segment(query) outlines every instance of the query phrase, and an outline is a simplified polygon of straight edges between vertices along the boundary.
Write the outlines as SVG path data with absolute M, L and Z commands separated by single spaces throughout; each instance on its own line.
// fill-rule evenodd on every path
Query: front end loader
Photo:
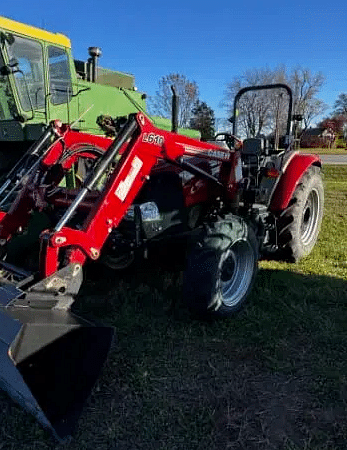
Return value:
M 119 259 L 110 249 L 117 239 L 117 232 L 128 222 L 136 222 L 134 236 L 126 244 L 127 249 L 144 246 L 149 236 L 153 237 L 161 233 L 165 220 L 167 230 L 180 225 L 175 205 L 167 213 L 164 221 L 159 219 L 158 202 L 148 199 L 139 207 L 133 205 L 134 199 L 140 195 L 144 183 L 152 184 L 149 192 L 157 189 L 149 178 L 160 180 L 165 164 L 173 167 L 171 188 L 175 184 L 178 170 L 189 171 L 193 178 L 199 176 L 215 187 L 214 195 L 191 179 L 188 183 L 190 208 L 204 200 L 206 208 L 212 207 L 217 193 L 224 194 L 233 199 L 238 182 L 234 177 L 234 168 L 238 161 L 238 153 L 155 128 L 143 113 L 130 116 L 115 140 L 76 132 L 54 121 L 38 141 L 8 175 L 0 189 L 0 242 L 2 254 L 0 265 L 1 286 L 0 291 L 0 386 L 24 408 L 33 414 L 42 425 L 50 430 L 56 438 L 61 439 L 70 434 L 83 403 L 95 382 L 112 342 L 114 332 L 111 327 L 98 325 L 73 314 L 71 308 L 82 281 L 82 269 L 85 262 L 99 259 L 105 247 L 110 252 L 103 257 L 119 265 Z M 221 169 L 218 176 L 203 168 L 211 158 Z M 179 159 L 184 155 L 193 160 L 200 151 L 203 163 L 201 167 Z M 68 186 L 70 172 L 74 172 L 75 185 Z M 181 203 L 175 190 L 172 202 Z M 196 227 L 191 216 L 190 227 Z M 137 229 L 143 221 L 144 227 Z
M 322 188 L 318 174 L 320 163 L 318 156 L 294 153 L 290 145 L 290 121 L 284 149 L 272 148 L 261 137 L 242 140 L 234 134 L 224 134 L 214 142 L 204 142 L 155 127 L 145 114 L 141 112 L 113 122 L 116 133 L 114 139 L 77 132 L 57 121 L 51 123 L 40 138 L 9 173 L 0 188 L 0 386 L 59 440 L 71 433 L 80 411 L 96 380 L 112 344 L 114 333 L 113 327 L 100 325 L 75 315 L 71 309 L 82 282 L 83 265 L 97 260 L 116 270 L 130 266 L 135 258 L 145 258 L 151 246 L 185 239 L 187 254 L 182 293 L 193 314 L 205 317 L 229 317 L 242 307 L 254 283 L 259 257 L 268 250 L 298 259 L 310 251 L 317 237 L 322 213 Z M 282 84 L 276 88 L 284 89 L 291 100 L 291 90 Z

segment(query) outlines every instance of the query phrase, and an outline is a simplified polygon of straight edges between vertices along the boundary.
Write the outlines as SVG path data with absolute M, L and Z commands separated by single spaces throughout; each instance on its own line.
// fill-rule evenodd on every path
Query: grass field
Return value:
M 80 309 L 117 328 L 117 342 L 94 391 L 85 408 L 71 442 L 55 446 L 32 418 L 9 400 L 5 394 L 0 394 L 0 450 L 35 449 L 77 450 L 82 449 L 119 450 L 242 450 L 266 450 L 270 449 L 299 450 L 339 450 L 347 448 L 347 207 L 347 166 L 325 168 L 326 203 L 325 215 L 319 241 L 312 254 L 297 265 L 262 260 L 256 284 L 245 309 L 232 319 L 210 323 L 202 323 L 192 319 L 180 298 L 181 274 L 149 264 L 134 274 L 121 275 L 108 271 L 89 270 L 80 297 Z
M 343 155 L 347 155 L 347 147 L 345 148 L 330 148 L 332 149 L 324 148 L 304 148 L 300 149 L 300 152 L 304 153 L 323 154 L 329 154 L 334 155 L 332 154 Z

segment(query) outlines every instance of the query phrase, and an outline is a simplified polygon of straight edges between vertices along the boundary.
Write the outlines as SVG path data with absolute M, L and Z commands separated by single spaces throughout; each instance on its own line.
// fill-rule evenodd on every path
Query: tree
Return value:
M 325 129 L 330 129 L 334 131 L 337 135 L 342 136 L 347 123 L 347 117 L 341 114 L 342 115 L 337 115 L 323 119 L 318 125 L 320 128 Z
M 215 117 L 214 112 L 205 102 L 201 102 L 197 100 L 193 107 L 192 112 L 192 116 L 190 120 L 190 128 L 200 131 L 201 135 L 201 139 L 207 141 L 205 140 L 213 139 L 215 134 Z
M 340 93 L 337 99 L 334 104 L 334 114 L 341 115 L 339 114 L 347 116 L 347 94 L 345 93 Z
M 322 113 L 327 106 L 316 97 L 324 81 L 324 77 L 321 73 L 313 74 L 309 70 L 298 67 L 289 72 L 282 64 L 274 69 L 262 68 L 247 70 L 240 76 L 236 76 L 227 87 L 224 103 L 229 113 L 232 113 L 234 98 L 240 89 L 247 86 L 283 83 L 292 88 L 293 94 L 293 114 L 302 114 L 305 130 L 309 125 L 313 118 Z M 238 120 L 240 131 L 249 138 L 261 134 L 283 134 L 286 126 L 287 109 L 284 105 L 288 104 L 285 91 L 272 89 L 264 91 L 251 91 L 242 96 L 239 103 Z
M 331 116 L 333 117 L 328 117 L 322 120 L 318 125 L 320 128 L 325 129 L 332 130 L 335 134 L 337 138 L 338 139 L 342 140 L 347 141 L 347 116 L 345 115 L 340 114 L 336 115 Z
M 257 135 L 270 132 L 270 127 L 274 119 L 274 91 L 250 91 L 242 96 L 238 105 L 237 118 L 239 131 L 247 137 L 254 137 Z M 224 102 L 229 114 L 232 114 L 234 99 L 239 90 L 243 87 L 278 83 L 279 82 L 284 82 L 284 69 L 280 66 L 276 71 L 266 68 L 255 69 L 246 71 L 240 76 L 236 76 L 231 83 L 227 86 L 226 97 Z
M 327 106 L 324 102 L 316 97 L 320 90 L 325 80 L 325 78 L 322 73 L 312 74 L 309 69 L 298 66 L 297 68 L 293 69 L 291 73 L 288 77 L 287 82 L 292 89 L 293 93 L 294 107 L 294 114 L 298 114 L 303 115 L 304 129 L 308 128 L 313 119 L 323 113 Z
M 172 110 L 172 95 L 171 86 L 173 85 L 179 98 L 179 107 L 178 126 L 183 127 L 189 127 L 193 106 L 198 99 L 199 93 L 198 87 L 195 81 L 189 81 L 183 74 L 172 73 L 159 79 L 159 88 L 156 92 L 156 95 L 150 99 L 149 104 L 151 114 L 158 115 L 168 118 L 171 118 Z

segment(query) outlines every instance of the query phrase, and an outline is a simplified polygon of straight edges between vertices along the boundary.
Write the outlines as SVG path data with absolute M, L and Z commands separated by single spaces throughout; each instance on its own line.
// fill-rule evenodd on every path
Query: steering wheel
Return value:
M 214 138 L 217 142 L 218 140 L 222 141 L 226 142 L 226 143 L 230 149 L 234 148 L 238 149 L 243 145 L 243 141 L 239 138 L 236 136 L 230 133 L 217 133 Z M 223 137 L 222 139 L 218 139 L 218 137 Z

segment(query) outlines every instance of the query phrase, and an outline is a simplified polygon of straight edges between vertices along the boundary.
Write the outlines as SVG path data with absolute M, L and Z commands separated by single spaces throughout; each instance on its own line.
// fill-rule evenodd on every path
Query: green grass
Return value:
M 323 154 L 328 154 L 335 155 L 333 154 L 340 155 L 347 155 L 347 146 L 344 148 L 330 148 L 332 149 L 324 148 L 302 148 L 301 147 L 300 152 L 304 153 Z
M 0 395 L 0 449 L 48 449 L 71 450 L 84 449 L 121 450 L 146 449 L 171 450 L 272 449 L 295 450 L 334 450 L 347 448 L 347 208 L 347 166 L 327 166 L 324 171 L 326 204 L 323 224 L 318 243 L 311 255 L 296 265 L 261 260 L 257 280 L 246 307 L 232 319 L 209 323 L 193 320 L 180 297 L 182 274 L 150 263 L 137 269 L 135 273 L 122 274 L 90 267 L 80 297 L 79 308 L 90 315 L 117 328 L 117 341 L 95 389 L 83 412 L 72 441 L 55 447 L 33 419 L 10 401 L 4 394 Z

